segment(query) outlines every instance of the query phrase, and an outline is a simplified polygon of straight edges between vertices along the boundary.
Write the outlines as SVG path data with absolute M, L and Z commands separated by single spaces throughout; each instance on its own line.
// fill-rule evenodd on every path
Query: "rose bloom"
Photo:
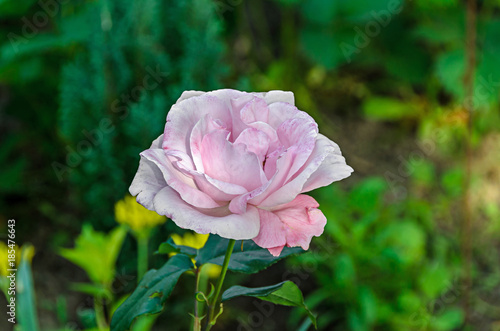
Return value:
M 285 246 L 300 246 L 307 251 L 313 236 L 321 235 L 327 220 L 318 208 L 318 204 L 311 196 L 301 194 L 349 177 L 353 170 L 346 163 L 337 144 L 318 133 L 318 127 L 312 117 L 294 106 L 293 92 L 273 91 L 265 93 L 249 93 L 226 89 L 209 92 L 185 91 L 168 113 L 164 134 L 157 138 L 148 149 L 142 152 L 139 168 L 130 188 L 130 193 L 137 197 L 137 201 L 147 208 L 170 218 L 179 226 L 202 234 L 213 233 L 225 238 L 241 240 L 250 239 L 277 257 Z

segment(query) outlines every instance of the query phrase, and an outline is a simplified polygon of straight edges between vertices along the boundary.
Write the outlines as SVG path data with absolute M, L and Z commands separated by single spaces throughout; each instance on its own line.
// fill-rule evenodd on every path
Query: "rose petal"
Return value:
M 253 240 L 258 246 L 265 248 L 270 248 L 278 246 L 284 246 L 286 243 L 286 225 L 275 213 L 261 209 L 259 209 L 260 225 L 260 229 L 259 233 Z
M 266 156 L 264 167 L 266 178 L 272 178 L 272 183 L 264 193 L 254 198 L 250 202 L 253 204 L 259 205 L 277 190 L 287 183 L 295 174 L 298 174 L 311 155 L 315 147 L 318 130 L 317 125 L 311 117 L 303 112 L 297 111 L 292 118 L 286 120 L 277 128 L 277 135 L 282 146 Z M 300 191 L 293 193 L 288 192 L 286 196 L 287 200 L 280 200 L 279 204 L 286 203 L 292 200 Z M 267 203 L 264 207 L 270 207 Z
M 230 100 L 232 119 L 232 135 L 231 140 L 233 141 L 249 126 L 241 119 L 241 112 L 244 107 L 256 97 L 250 94 L 246 94 L 238 98 L 235 98 Z
M 182 101 L 190 98 L 193 97 L 199 96 L 204 94 L 207 92 L 199 91 L 190 90 L 188 91 L 184 91 L 181 95 L 179 99 L 178 99 L 176 103 L 178 103 Z
M 289 119 L 293 118 L 297 116 L 310 117 L 308 114 L 299 110 L 293 105 L 288 103 L 282 102 L 276 102 L 269 105 L 268 106 L 269 111 L 268 124 L 272 126 L 275 130 L 284 122 Z
M 308 159 L 312 152 L 315 146 L 316 138 L 318 134 L 318 128 L 313 119 L 308 116 L 307 117 L 297 116 L 282 123 L 277 131 L 280 143 L 284 144 L 284 147 L 289 149 L 288 153 L 293 153 L 293 157 L 292 164 L 286 178 L 288 181 L 301 168 Z M 288 148 L 294 146 L 295 148 Z
M 290 247 L 301 246 L 304 250 L 308 249 L 311 240 L 313 236 L 320 236 L 323 232 L 326 222 L 326 218 L 321 211 L 316 208 L 320 206 L 315 200 L 315 199 L 307 195 L 298 195 L 292 202 L 280 207 L 280 209 L 273 211 L 285 224 L 286 234 L 286 245 Z
M 253 239 L 256 244 L 264 248 L 268 248 L 273 255 L 279 254 L 284 245 L 289 247 L 300 246 L 306 251 L 309 247 L 310 242 L 313 236 L 320 236 L 323 232 L 326 222 L 326 218 L 321 211 L 316 208 L 320 205 L 311 197 L 306 195 L 298 195 L 292 202 L 278 207 L 271 211 L 259 210 L 259 214 L 261 219 L 259 235 Z
M 268 179 L 270 179 L 276 176 L 277 174 L 277 163 L 278 161 L 284 153 L 285 150 L 283 146 L 281 146 L 272 152 L 267 155 L 265 161 L 263 165 L 265 174 Z M 286 170 L 282 170 L 279 175 L 285 175 L 282 173 Z
M 201 157 L 200 146 L 205 135 L 216 130 L 223 130 L 227 129 L 218 120 L 214 120 L 210 114 L 206 114 L 196 123 L 191 132 L 190 139 L 190 146 L 191 156 L 195 166 L 195 169 L 200 172 L 204 171 L 202 159 Z
M 132 196 L 137 196 L 138 203 L 151 210 L 153 207 L 153 199 L 158 192 L 167 185 L 162 173 L 156 164 L 141 156 L 140 159 L 138 170 L 130 186 L 129 191 Z M 163 140 L 163 135 L 160 135 L 157 139 L 153 141 L 151 148 L 160 148 Z
M 213 119 L 220 120 L 222 124 L 230 130 L 232 120 L 228 104 L 223 100 L 209 94 L 205 94 L 200 96 L 186 99 L 172 106 L 168 114 L 164 134 L 164 138 L 162 146 L 165 149 L 179 150 L 190 155 L 190 145 L 189 140 L 191 136 L 191 132 L 198 121 L 207 114 L 211 115 Z
M 250 191 L 255 189 L 262 185 L 267 180 L 263 172 L 258 159 L 256 155 L 247 151 L 245 145 L 241 144 L 233 144 L 228 141 L 222 131 L 218 130 L 204 136 L 201 146 L 201 151 L 204 169 L 206 174 L 212 178 L 225 182 L 239 185 Z
M 278 256 L 279 256 L 281 252 L 285 246 L 286 245 L 281 245 L 283 246 L 272 247 L 274 248 L 268 248 L 268 250 L 272 255 L 277 257 Z
M 266 93 L 265 92 L 264 98 L 267 103 L 270 104 L 278 102 L 285 102 L 294 105 L 294 96 L 293 92 L 277 90 L 273 90 Z
M 260 195 L 267 190 L 267 189 L 272 182 L 273 181 L 267 181 L 264 185 L 252 191 L 238 196 L 233 198 L 230 202 L 229 207 L 230 211 L 237 214 L 241 214 L 245 212 L 247 207 L 248 201 Z
M 230 89 L 220 89 L 218 90 L 211 91 L 206 93 L 213 95 L 227 102 L 231 99 L 234 99 L 249 95 L 251 95 L 254 93 L 249 93 L 247 92 Z
M 338 145 L 332 141 L 320 134 L 321 139 L 326 139 L 333 147 L 333 153 L 329 153 L 316 171 L 312 173 L 303 186 L 301 193 L 308 192 L 317 188 L 329 185 L 333 182 L 342 180 L 343 179 L 349 177 L 354 170 L 346 164 L 345 158 L 344 158 Z
M 241 133 L 235 141 L 234 144 L 244 144 L 247 148 L 248 151 L 254 153 L 258 158 L 260 162 L 263 162 L 269 147 L 270 140 L 268 135 L 261 131 L 254 128 L 247 128 Z
M 252 123 L 257 121 L 262 122 L 268 122 L 269 110 L 267 104 L 265 100 L 257 97 L 253 97 L 252 99 L 245 103 L 239 112 L 239 115 L 242 121 L 246 124 Z
M 192 90 L 190 91 L 184 91 L 181 96 L 177 101 L 177 103 L 189 98 L 202 95 L 208 93 L 212 94 L 220 98 L 224 98 L 228 99 L 241 97 L 246 94 L 248 94 L 262 98 L 269 104 L 277 102 L 285 102 L 294 105 L 294 96 L 293 92 L 277 90 L 273 90 L 268 92 L 254 92 L 250 93 L 229 89 L 222 89 L 209 92 L 197 91 Z
M 164 187 L 156 196 L 154 200 L 154 207 L 156 212 L 161 215 L 164 215 L 172 219 L 179 227 L 192 230 L 202 234 L 213 233 L 225 238 L 240 240 L 244 240 L 253 238 L 258 234 L 260 226 L 259 216 L 257 208 L 250 206 L 243 215 L 232 214 L 227 210 L 226 214 L 219 208 L 210 216 L 211 210 L 200 210 L 186 203 L 174 190 L 169 187 Z M 224 214 L 216 214 L 221 212 Z
M 276 163 L 275 167 L 277 170 L 270 180 L 271 183 L 267 186 L 266 190 L 261 194 L 249 200 L 249 203 L 259 206 L 270 197 L 273 193 L 281 188 L 284 184 L 287 176 L 290 170 L 293 163 L 294 154 L 292 150 L 297 147 L 293 146 L 289 149 L 289 153 L 286 153 L 278 155 L 279 150 L 269 155 L 266 161 L 265 167 L 269 167 L 268 166 L 267 162 Z M 291 201 L 297 194 L 295 194 L 292 199 L 287 201 L 283 202 L 284 203 Z M 270 169 L 273 166 L 269 165 Z M 264 206 L 269 208 L 269 205 Z
M 177 101 L 177 103 L 190 98 L 203 95 L 206 94 L 215 96 L 223 100 L 228 100 L 233 98 L 237 98 L 242 96 L 250 94 L 250 93 L 240 91 L 231 89 L 221 89 L 217 90 L 207 92 L 190 90 L 192 91 L 184 91 L 181 96 Z
M 176 159 L 169 159 L 163 149 L 149 149 L 141 153 L 141 156 L 154 163 L 159 169 L 161 171 L 166 182 L 171 188 L 178 192 L 184 201 L 194 206 L 202 208 L 212 208 L 220 206 L 211 197 L 197 188 L 192 178 L 186 176 L 173 166 L 172 162 Z
M 249 192 L 243 187 L 235 184 L 223 182 L 212 178 L 205 174 L 194 169 L 194 165 L 188 155 L 179 151 L 169 151 L 165 151 L 167 155 L 175 157 L 177 160 L 172 162 L 175 168 L 188 177 L 193 178 L 198 188 L 207 194 L 214 200 L 223 204 L 230 201 L 237 196 Z
M 267 208 L 287 203 L 293 200 L 299 193 L 303 192 L 306 182 L 313 173 L 319 169 L 325 159 L 335 153 L 335 149 L 330 140 L 319 133 L 314 148 L 310 156 L 301 169 L 298 170 L 295 175 L 290 178 L 284 185 L 280 186 L 259 203 L 260 206 Z M 340 163 L 334 168 L 329 169 L 338 172 L 338 178 L 344 178 L 348 176 L 350 167 L 346 168 Z M 278 173 L 281 171 L 280 158 L 278 161 Z M 262 199 L 265 195 L 262 195 L 258 198 Z M 291 162 L 285 159 L 284 163 Z M 345 162 L 345 160 L 338 160 Z

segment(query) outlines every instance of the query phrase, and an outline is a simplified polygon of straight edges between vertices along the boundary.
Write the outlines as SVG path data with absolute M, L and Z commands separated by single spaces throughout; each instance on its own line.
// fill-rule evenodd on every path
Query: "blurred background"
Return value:
M 207 90 L 233 88 L 248 91 L 293 90 L 297 106 L 315 118 L 323 133 L 339 144 L 354 174 L 346 180 L 313 192 L 328 220 L 324 235 L 314 239 L 309 253 L 284 260 L 255 277 L 230 274 L 227 285 L 263 286 L 287 279 L 295 281 L 303 291 L 307 305 L 317 314 L 319 330 L 500 330 L 500 2 L 496 0 L 473 1 L 447 0 L 191 0 L 0 0 L 0 229 L 6 244 L 9 219 L 15 219 L 22 286 L 18 298 L 19 330 L 95 330 L 137 285 L 137 255 L 149 256 L 149 267 L 160 267 L 169 257 L 155 254 L 159 244 L 175 232 L 179 240 L 197 241 L 164 218 L 157 219 L 127 200 L 128 188 L 138 166 L 139 154 L 162 132 L 167 111 L 184 90 Z M 215 330 L 308 330 L 305 313 L 286 307 L 263 308 L 250 299 L 238 299 L 226 308 Z M 165 314 L 134 326 L 134 330 L 188 330 L 194 277 L 185 276 L 169 299 Z M 5 295 L 7 285 L 5 264 L 8 247 L 2 244 L 1 286 Z M 0 329 L 9 331 L 13 326 L 2 317 Z M 105 303 L 100 313 L 95 305 Z

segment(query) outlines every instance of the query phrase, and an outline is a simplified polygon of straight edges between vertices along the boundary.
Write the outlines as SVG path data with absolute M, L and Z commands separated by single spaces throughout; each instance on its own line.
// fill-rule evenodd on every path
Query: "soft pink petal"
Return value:
M 133 196 L 137 196 L 137 201 L 146 208 L 151 210 L 153 207 L 153 200 L 157 193 L 167 185 L 163 174 L 156 164 L 141 156 L 138 169 L 136 174 L 129 189 L 130 194 Z M 163 140 L 163 134 L 152 143 L 151 148 L 161 148 L 161 144 Z
M 264 167 L 264 171 L 267 178 L 270 179 L 276 176 L 277 174 L 277 165 L 278 159 L 279 159 L 284 155 L 285 149 L 283 145 L 267 155 L 263 166 Z M 279 176 L 284 175 L 283 172 L 280 172 Z M 283 182 L 285 178 L 286 177 L 283 177 Z
M 310 116 L 303 117 L 301 116 L 297 116 L 290 119 L 284 121 L 278 128 L 276 132 L 280 141 L 286 148 L 295 145 L 299 144 L 305 140 L 310 141 L 314 144 L 315 139 L 318 134 L 318 126 Z
M 240 185 L 232 183 L 222 181 L 211 177 L 205 174 L 206 175 L 204 175 L 208 182 L 223 192 L 228 194 L 231 195 L 238 195 L 247 193 L 248 191 L 246 188 Z
M 215 201 L 222 204 L 226 204 L 223 202 L 228 202 L 240 195 L 242 195 L 248 192 L 244 187 L 235 184 L 223 182 L 212 178 L 205 174 L 196 170 L 188 155 L 179 151 L 169 151 L 165 151 L 168 156 L 173 156 L 177 160 L 172 162 L 175 168 L 186 176 L 193 179 L 199 189 L 211 197 Z
M 228 101 L 231 99 L 234 99 L 249 95 L 252 95 L 252 93 L 230 89 L 220 89 L 218 90 L 211 91 L 206 93 L 213 95 L 223 100 Z
M 199 91 L 190 90 L 188 91 L 184 91 L 181 95 L 179 99 L 178 99 L 176 103 L 178 103 L 182 101 L 190 98 L 193 97 L 199 96 L 204 94 L 207 92 Z
M 338 145 L 324 136 L 319 135 L 321 140 L 327 140 L 333 146 L 333 152 L 328 154 L 319 167 L 307 180 L 304 185 L 301 192 L 307 192 L 317 188 L 329 185 L 333 182 L 342 180 L 343 179 L 349 177 L 354 170 L 346 164 L 345 158 L 342 156 L 341 151 Z
M 267 189 L 272 182 L 273 181 L 267 181 L 265 184 L 258 188 L 254 190 L 244 194 L 238 196 L 233 198 L 230 202 L 229 207 L 230 211 L 237 214 L 241 214 L 245 212 L 246 212 L 247 205 L 249 201 L 250 200 L 260 195 L 267 190 Z
M 274 192 L 281 189 L 303 166 L 307 162 L 315 148 L 318 129 L 316 124 L 311 117 L 302 112 L 296 112 L 292 118 L 284 121 L 277 129 L 277 133 L 281 147 L 268 154 L 264 164 L 264 171 L 267 179 L 272 179 L 272 182 L 264 193 L 252 199 L 250 203 L 257 205 L 261 205 L 269 196 L 274 195 Z M 273 199 L 264 205 L 266 207 L 286 203 L 294 199 L 296 195 L 300 193 L 300 191 L 287 192 L 286 196 L 286 200 L 283 199 L 276 202 Z M 269 202 L 274 204 L 270 205 Z
M 213 119 L 219 120 L 221 125 L 230 128 L 232 120 L 228 104 L 223 100 L 209 94 L 205 94 L 200 96 L 186 99 L 172 106 L 168 114 L 164 134 L 164 138 L 162 146 L 165 149 L 178 150 L 190 154 L 190 141 L 191 133 L 197 122 L 207 114 L 211 115 Z
M 270 104 L 278 102 L 283 102 L 288 103 L 292 105 L 294 105 L 294 95 L 292 92 L 286 91 L 274 90 L 266 93 L 265 92 L 264 98 L 267 103 Z
M 289 149 L 287 153 L 293 153 L 293 158 L 292 165 L 287 175 L 286 180 L 290 179 L 304 164 L 308 159 L 312 152 L 315 146 L 316 138 L 318 134 L 318 128 L 316 123 L 308 115 L 307 117 L 297 116 L 282 123 L 277 131 L 280 143 L 284 144 L 284 147 Z M 294 148 L 289 148 L 293 146 Z
M 287 203 L 291 201 L 306 188 L 305 184 L 310 177 L 318 170 L 325 160 L 335 153 L 335 147 L 329 139 L 319 133 L 315 145 L 315 147 L 310 156 L 301 169 L 298 170 L 295 175 L 290 178 L 286 183 L 279 187 L 270 194 L 265 196 L 265 200 L 261 201 L 259 205 L 268 208 Z M 344 178 L 349 176 L 351 168 L 347 166 L 347 168 L 339 163 L 339 167 L 330 168 L 326 171 L 338 171 L 338 178 Z M 319 179 L 316 178 L 312 184 L 317 184 Z M 280 164 L 278 162 L 278 174 L 281 168 Z M 265 195 L 262 195 L 258 198 L 261 198 Z
M 190 98 L 207 94 L 215 96 L 222 100 L 229 100 L 233 98 L 238 98 L 242 96 L 250 94 L 250 93 L 229 89 L 218 89 L 220 90 L 208 91 L 210 92 L 196 91 L 184 91 L 181 96 L 177 101 L 177 103 Z
M 232 128 L 233 140 L 241 134 L 241 132 L 250 126 L 265 132 L 270 137 L 271 141 L 275 141 L 277 137 L 274 129 L 267 124 L 269 113 L 268 105 L 262 93 L 253 93 L 251 94 L 247 94 L 235 99 L 231 99 L 231 111 L 233 118 Z
M 253 238 L 259 233 L 260 224 L 258 209 L 250 205 L 246 213 L 241 215 L 233 214 L 226 210 L 220 208 L 203 210 L 194 207 L 186 203 L 178 194 L 178 193 L 169 187 L 165 187 L 154 197 L 154 208 L 157 213 L 169 217 L 181 228 L 189 229 L 202 234 L 212 233 L 228 239 L 244 240 Z
M 245 145 L 241 144 L 232 144 L 226 138 L 224 132 L 218 130 L 204 136 L 201 146 L 201 151 L 204 169 L 206 174 L 212 178 L 225 182 L 239 185 L 245 188 L 249 191 L 256 189 L 264 183 L 265 175 L 264 175 L 258 159 L 256 155 L 247 151 Z
M 197 91 L 184 91 L 181 96 L 177 101 L 177 103 L 184 100 L 195 96 L 199 96 L 208 93 L 212 94 L 220 98 L 230 99 L 233 98 L 237 98 L 247 94 L 261 98 L 265 100 L 267 104 L 278 102 L 285 102 L 294 105 L 294 96 L 292 92 L 287 91 L 275 90 L 267 92 L 253 92 L 249 93 L 235 90 L 227 89 L 222 89 L 209 92 Z
M 266 154 L 268 150 L 270 141 L 269 136 L 263 132 L 257 129 L 253 128 L 247 128 L 242 132 L 234 142 L 234 144 L 244 144 L 247 148 L 248 151 L 254 153 L 258 158 L 260 162 L 263 162 Z
M 263 202 L 267 200 L 269 196 L 273 195 L 273 193 L 280 189 L 284 184 L 290 169 L 293 163 L 294 156 L 293 152 L 286 153 L 279 155 L 278 151 L 269 156 L 264 167 L 268 167 L 268 162 L 270 162 L 269 168 L 271 167 L 273 162 L 277 163 L 275 167 L 277 169 L 275 173 L 270 180 L 271 182 L 263 193 L 249 200 L 249 203 L 259 206 L 263 206 Z M 290 202 L 298 194 L 296 194 L 289 200 L 282 203 Z M 290 148 L 295 150 L 295 147 Z M 267 205 L 263 207 L 269 207 Z
M 166 182 L 171 188 L 178 192 L 184 201 L 194 206 L 202 208 L 212 208 L 220 206 L 211 197 L 197 188 L 192 178 L 185 175 L 173 166 L 172 162 L 177 160 L 168 158 L 163 149 L 150 149 L 142 152 L 140 157 L 143 157 L 149 161 L 154 163 L 161 171 Z
M 289 119 L 293 118 L 297 116 L 311 117 L 305 113 L 299 110 L 293 105 L 288 103 L 282 102 L 276 102 L 268 105 L 269 113 L 268 124 L 272 126 L 275 130 L 285 121 Z
M 274 213 L 261 209 L 259 209 L 260 225 L 260 230 L 258 236 L 252 239 L 256 244 L 264 248 L 270 248 L 278 246 L 283 246 L 287 243 L 286 236 L 286 224 Z
M 280 207 L 280 209 L 273 211 L 285 225 L 286 233 L 286 245 L 290 247 L 301 246 L 304 250 L 308 249 L 311 240 L 313 236 L 320 236 L 323 232 L 326 222 L 326 218 L 321 211 L 316 208 L 320 206 L 312 197 L 305 195 L 298 195 L 292 202 Z
M 268 122 L 269 110 L 267 104 L 265 100 L 257 97 L 253 97 L 252 99 L 245 103 L 245 105 L 241 109 L 239 113 L 241 120 L 246 124 L 252 123 L 257 121 L 262 122 Z
M 207 134 L 216 130 L 222 130 L 226 129 L 220 121 L 213 118 L 210 114 L 206 114 L 196 123 L 191 132 L 190 139 L 190 144 L 191 156 L 195 166 L 196 171 L 204 172 L 203 164 L 201 156 L 200 147 L 204 136 Z
M 273 248 L 268 248 L 268 250 L 272 255 L 277 257 L 278 256 L 280 255 L 282 251 L 285 246 L 286 245 L 281 245 L 283 246 L 271 247 Z
M 316 208 L 320 205 L 311 197 L 306 195 L 298 195 L 292 202 L 280 206 L 273 210 L 269 211 L 259 209 L 260 223 L 260 231 L 258 236 L 253 239 L 256 244 L 264 248 L 268 248 L 271 253 L 276 256 L 279 255 L 284 246 L 292 247 L 299 246 L 306 250 L 309 248 L 312 237 L 322 235 L 326 223 L 326 219 L 322 212 Z
M 231 141 L 233 141 L 249 126 L 241 119 L 241 112 L 244 107 L 256 97 L 250 94 L 247 94 L 237 98 L 229 100 L 232 117 L 232 132 Z
M 273 128 L 268 124 L 264 122 L 257 121 L 248 124 L 248 127 L 256 129 L 264 133 L 268 136 L 269 140 L 269 151 L 273 151 L 278 148 L 279 148 L 280 144 L 277 133 L 276 132 L 274 128 Z

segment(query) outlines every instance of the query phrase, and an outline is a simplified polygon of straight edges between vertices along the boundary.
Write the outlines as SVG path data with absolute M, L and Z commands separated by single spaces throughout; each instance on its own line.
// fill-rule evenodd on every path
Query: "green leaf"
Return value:
M 362 107 L 364 113 L 368 118 L 376 120 L 400 120 L 406 118 L 414 118 L 418 117 L 419 113 L 419 109 L 413 104 L 390 98 L 376 97 L 369 99 L 365 101 Z
M 271 255 L 268 250 L 256 245 L 252 240 L 245 240 L 242 247 L 242 241 L 236 241 L 229 264 L 228 269 L 232 271 L 250 274 L 258 272 L 266 268 L 287 256 L 304 252 L 300 247 L 285 247 L 278 257 Z M 198 264 L 212 263 L 213 264 L 222 265 L 229 241 L 216 235 L 210 235 L 204 247 L 198 250 L 198 254 L 195 259 Z
M 436 74 L 442 84 L 447 91 L 451 93 L 456 97 L 460 99 L 463 97 L 464 93 L 463 88 L 463 84 L 459 83 L 463 80 L 465 69 L 465 56 L 463 50 L 459 49 L 459 50 L 450 51 L 439 56 L 436 63 Z
M 158 317 L 158 315 L 146 315 L 148 316 L 143 316 L 135 320 L 135 321 L 132 326 L 131 330 L 134 331 L 146 331 L 151 330 Z
M 399 263 L 410 265 L 411 264 L 422 260 L 425 256 L 426 237 L 424 231 L 420 225 L 411 219 L 398 221 L 389 224 L 375 237 L 379 246 L 384 247 L 392 252 Z
M 109 285 L 113 280 L 115 272 L 115 264 L 124 239 L 126 235 L 127 231 L 124 227 L 118 227 L 114 229 L 108 234 L 95 231 L 89 224 L 83 226 L 82 232 L 76 240 L 75 248 L 71 249 L 61 249 L 60 254 L 64 257 L 80 267 L 86 271 L 92 281 L 99 284 Z
M 348 201 L 349 207 L 353 210 L 362 212 L 363 214 L 371 212 L 378 209 L 383 199 L 384 194 L 387 190 L 387 181 L 380 177 L 372 177 L 356 185 L 351 191 L 348 196 Z
M 463 191 L 465 176 L 463 168 L 453 168 L 446 171 L 441 178 L 441 184 L 446 193 L 451 197 L 457 197 L 461 195 Z
M 371 324 L 375 322 L 377 317 L 377 301 L 376 297 L 371 288 L 365 286 L 361 286 L 358 290 L 358 300 L 360 308 L 360 313 L 364 320 Z
M 353 286 L 356 278 L 356 268 L 355 263 L 350 255 L 346 253 L 340 253 L 334 261 L 333 266 L 335 271 L 332 279 L 338 287 L 343 288 L 348 288 Z
M 438 295 L 447 289 L 450 285 L 450 271 L 444 266 L 437 264 L 433 266 L 428 266 L 423 269 L 419 271 L 419 279 L 418 279 L 420 286 L 423 291 L 430 299 L 437 298 Z
M 167 263 L 161 268 L 157 270 L 153 269 L 148 271 L 136 289 L 115 312 L 112 318 L 111 325 L 111 331 L 121 331 L 129 329 L 132 323 L 137 316 L 148 315 L 160 313 L 166 300 L 171 293 L 179 278 L 184 272 L 193 268 L 193 264 L 188 256 L 182 254 L 178 254 L 169 259 Z
M 428 12 L 428 17 L 424 20 L 420 21 L 418 25 L 413 29 L 412 35 L 422 40 L 431 45 L 438 46 L 446 45 L 450 48 L 458 47 L 462 46 L 461 42 L 465 37 L 464 30 L 465 32 L 465 22 L 464 18 L 461 14 L 461 8 L 458 6 L 452 10 Z
M 222 301 L 226 301 L 239 296 L 247 296 L 259 298 L 259 299 L 277 304 L 286 306 L 303 307 L 316 328 L 316 319 L 315 317 L 305 304 L 302 293 L 295 283 L 289 281 L 285 281 L 278 284 L 265 287 L 255 288 L 251 288 L 240 286 L 234 286 L 225 291 L 222 296 Z
M 161 244 L 160 245 L 157 252 L 156 253 L 162 254 L 179 253 L 187 255 L 191 257 L 197 256 L 196 255 L 198 250 L 192 247 L 184 246 L 175 244 L 172 238 L 169 238 L 167 241 Z
M 17 281 L 17 291 L 16 295 L 17 303 L 17 316 L 19 324 L 23 330 L 38 331 L 39 327 L 35 303 L 35 294 L 31 268 L 29 259 L 26 256 L 30 254 L 29 250 L 34 248 L 25 245 L 22 250 L 22 255 L 20 264 L 18 268 Z

